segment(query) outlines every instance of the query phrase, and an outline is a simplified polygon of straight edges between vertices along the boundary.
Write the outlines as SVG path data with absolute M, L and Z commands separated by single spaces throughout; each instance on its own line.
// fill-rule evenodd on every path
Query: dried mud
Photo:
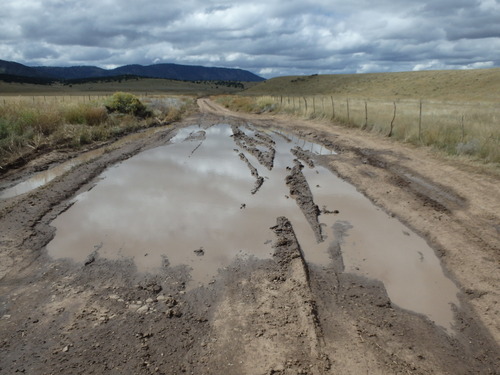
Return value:
M 167 143 L 173 134 L 171 126 L 158 132 L 105 153 L 93 160 L 79 166 L 33 192 L 0 202 L 0 374 L 63 374 L 379 374 L 398 373 L 421 374 L 498 374 L 499 352 L 495 331 L 498 315 L 488 320 L 481 305 L 496 294 L 480 281 L 461 286 L 461 306 L 456 306 L 454 333 L 447 332 L 425 317 L 393 306 L 381 283 L 345 271 L 342 259 L 342 250 L 349 223 L 338 222 L 333 228 L 334 238 L 330 247 L 331 262 L 324 266 L 312 266 L 306 262 L 290 221 L 284 217 L 276 218 L 273 258 L 239 257 L 219 272 L 209 284 L 188 290 L 189 273 L 186 267 L 170 265 L 166 260 L 157 274 L 138 273 L 133 262 L 124 260 L 116 261 L 101 258 L 97 250 L 92 260 L 83 265 L 62 259 L 51 259 L 44 246 L 54 237 L 51 221 L 71 206 L 73 197 L 79 192 L 91 189 L 95 178 L 106 168 L 147 149 Z M 422 208 L 422 197 L 414 197 L 414 212 L 452 222 L 445 216 L 456 211 L 442 198 L 450 198 L 451 190 L 432 196 L 416 187 L 418 174 L 400 162 L 399 166 L 373 151 L 369 159 L 353 151 L 349 139 L 339 140 L 335 135 L 298 126 L 287 129 L 326 145 L 335 143 L 339 157 L 315 156 L 313 162 L 325 165 L 361 186 L 368 196 L 392 209 L 384 194 L 369 189 L 377 183 L 387 190 L 389 185 L 398 205 L 409 184 L 430 202 L 436 199 L 449 210 L 444 211 L 431 204 Z M 266 136 L 249 136 L 237 129 L 249 119 L 227 111 L 208 101 L 201 99 L 199 113 L 174 126 L 181 127 L 198 123 L 203 128 L 222 122 L 232 124 L 235 141 L 269 169 L 273 166 L 273 148 Z M 289 187 L 310 217 L 312 227 L 316 227 L 318 210 L 307 182 L 303 183 L 302 165 L 297 161 L 290 172 Z M 429 232 L 427 237 L 439 252 L 455 259 L 450 247 L 434 238 L 442 233 L 435 224 L 436 234 Z M 286 127 L 279 120 L 254 117 L 251 122 L 257 127 Z M 482 242 L 488 244 L 481 256 L 497 259 L 488 231 Z M 461 265 L 448 261 L 449 272 L 455 274 Z M 479 280 L 481 276 L 474 262 L 470 277 Z M 9 172 L 10 179 L 25 174 L 23 169 Z M 299 152 L 295 155 L 305 163 L 312 157 Z M 469 238 L 476 239 L 481 236 L 471 226 Z M 202 132 L 193 135 L 193 141 L 203 141 Z M 413 223 L 412 218 L 398 212 L 404 221 Z M 455 230 L 461 216 L 452 220 Z M 449 204 L 464 204 L 462 198 Z M 243 160 L 254 175 L 250 162 Z M 499 307 L 491 305 L 492 314 Z M 404 182 L 396 176 L 407 176 Z

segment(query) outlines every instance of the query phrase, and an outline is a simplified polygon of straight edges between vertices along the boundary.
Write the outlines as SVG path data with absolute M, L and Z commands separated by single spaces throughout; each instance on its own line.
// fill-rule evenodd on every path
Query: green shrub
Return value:
M 128 93 L 121 92 L 117 92 L 111 96 L 106 103 L 105 108 L 111 113 L 116 112 L 124 114 L 130 114 L 142 118 L 149 117 L 151 114 L 143 103 L 139 99 L 138 97 L 132 94 Z

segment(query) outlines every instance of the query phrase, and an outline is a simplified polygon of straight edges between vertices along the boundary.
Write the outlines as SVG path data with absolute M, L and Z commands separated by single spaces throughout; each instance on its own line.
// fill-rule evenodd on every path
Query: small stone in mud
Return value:
M 149 311 L 149 309 L 148 305 L 144 305 L 140 307 L 136 310 L 136 312 L 141 314 L 145 313 Z
M 198 256 L 203 256 L 205 253 L 203 247 L 198 248 L 200 249 L 194 250 L 194 253 Z
M 332 211 L 328 210 L 326 206 L 323 206 L 321 212 L 323 214 L 339 214 L 339 211 L 338 210 L 334 210 Z

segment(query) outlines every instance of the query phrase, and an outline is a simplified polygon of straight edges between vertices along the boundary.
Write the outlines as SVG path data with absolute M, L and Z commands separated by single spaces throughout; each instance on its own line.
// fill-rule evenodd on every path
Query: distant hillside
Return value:
M 158 78 L 191 81 L 232 81 L 255 82 L 263 81 L 265 79 L 245 70 L 239 69 L 196 66 L 173 64 L 158 64 L 146 66 L 138 65 L 128 65 L 108 70 L 93 66 L 53 67 L 47 67 L 43 66 L 35 67 L 28 67 L 18 63 L 0 60 L 0 74 L 16 76 L 34 77 L 59 80 L 63 81 L 68 80 L 103 77 L 122 76 L 126 75 L 150 78 Z
M 354 74 L 295 76 L 273 78 L 258 84 L 247 90 L 242 94 L 249 95 L 275 95 L 279 96 L 322 95 L 342 96 L 356 98 L 375 98 L 395 100 L 400 99 L 415 99 L 461 101 L 500 101 L 500 67 L 491 69 L 463 70 L 429 71 L 389 73 Z
M 101 77 L 112 76 L 116 74 L 108 74 L 109 71 L 104 69 L 93 66 L 85 66 L 63 67 L 47 67 L 41 66 L 39 67 L 35 67 L 33 68 L 39 75 L 50 78 L 60 80 L 68 80 Z
M 42 77 L 35 69 L 15 62 L 0 60 L 0 74 L 12 76 L 35 77 Z

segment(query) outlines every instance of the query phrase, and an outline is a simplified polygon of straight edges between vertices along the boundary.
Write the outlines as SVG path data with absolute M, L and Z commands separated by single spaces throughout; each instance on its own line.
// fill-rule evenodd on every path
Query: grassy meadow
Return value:
M 351 127 L 355 127 L 415 145 L 430 146 L 447 154 L 474 160 L 500 167 L 500 69 L 486 69 L 466 71 L 441 71 L 340 75 L 316 75 L 304 77 L 277 77 L 261 83 L 235 96 L 219 96 L 217 101 L 226 107 L 241 111 L 282 113 L 309 119 L 320 119 Z

